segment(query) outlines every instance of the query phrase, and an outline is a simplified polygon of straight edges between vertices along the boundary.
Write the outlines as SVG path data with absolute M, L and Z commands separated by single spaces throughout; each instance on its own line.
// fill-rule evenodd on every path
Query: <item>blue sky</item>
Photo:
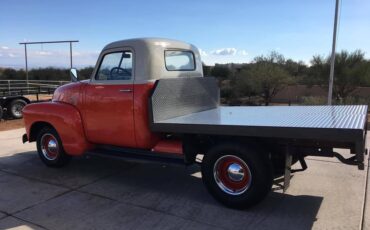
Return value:
M 249 62 L 256 56 L 275 50 L 292 59 L 308 62 L 316 54 L 326 55 L 330 53 L 331 45 L 335 0 L 314 0 L 308 1 L 278 0 L 263 1 L 242 0 L 236 1 L 212 0 L 193 0 L 179 1 L 161 0 L 151 1 L 137 0 L 131 1 L 121 0 L 115 1 L 23 0 L 0 0 L 0 66 L 24 67 L 23 48 L 17 43 L 23 41 L 35 41 L 77 39 L 81 41 L 74 48 L 75 54 L 74 58 L 76 66 L 94 65 L 98 54 L 105 44 L 117 40 L 138 37 L 166 37 L 190 42 L 201 49 L 203 61 L 208 64 L 234 62 Z M 370 58 L 370 0 L 342 0 L 338 39 L 338 50 L 345 49 L 351 51 L 361 48 Z M 68 68 L 68 45 L 36 45 L 29 48 L 31 67 L 62 66 Z

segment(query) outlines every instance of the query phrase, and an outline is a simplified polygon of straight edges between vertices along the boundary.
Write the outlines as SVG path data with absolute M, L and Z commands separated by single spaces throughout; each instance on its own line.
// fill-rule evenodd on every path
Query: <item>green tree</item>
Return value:
M 15 69 L 7 68 L 2 71 L 2 75 L 4 76 L 3 78 L 7 80 L 17 80 L 17 71 Z
M 333 92 L 335 99 L 339 100 L 341 99 L 345 100 L 349 96 L 355 91 L 357 87 L 369 85 L 370 81 L 370 66 L 364 56 L 364 52 L 357 50 L 351 53 L 347 51 L 342 51 L 336 54 L 335 60 L 334 83 L 333 88 Z M 320 85 L 324 87 L 328 87 L 330 68 L 330 63 L 331 57 L 329 56 L 325 58 L 321 56 L 314 56 L 311 61 L 311 65 L 306 83 L 311 85 L 315 84 Z
M 230 75 L 230 71 L 228 67 L 223 65 L 217 65 L 217 64 L 212 68 L 211 73 L 211 75 L 221 80 L 227 79 Z
M 78 76 L 80 80 L 89 79 L 91 78 L 92 73 L 94 69 L 94 67 L 86 67 L 81 69 L 78 71 L 78 75 L 80 76 Z
M 48 80 L 65 81 L 69 81 L 70 79 L 69 69 L 60 69 L 58 68 L 49 67 L 45 68 L 41 68 L 33 69 L 29 70 L 29 80 Z M 5 69 L 0 69 L 0 80 L 26 80 L 26 73 L 23 69 L 17 70 L 9 68 L 3 68 Z M 94 67 L 86 67 L 79 70 L 79 78 L 82 80 L 86 79 L 90 79 L 92 73 L 94 69 Z
M 69 70 L 65 69 L 61 69 L 50 67 L 45 68 L 31 69 L 29 72 L 29 79 L 36 80 L 51 80 L 62 81 L 66 81 L 70 80 L 69 74 Z
M 237 95 L 251 96 L 256 95 L 262 98 L 264 104 L 268 106 L 274 96 L 287 85 L 293 82 L 293 78 L 284 68 L 285 60 L 283 56 L 275 52 L 273 52 L 266 56 L 259 56 L 254 59 L 254 63 L 249 65 L 249 66 L 241 71 L 233 82 L 236 87 Z
M 206 65 L 203 61 L 202 63 L 203 73 L 204 77 L 205 75 L 206 77 L 211 75 L 211 67 Z
M 308 69 L 307 65 L 304 62 L 300 61 L 297 62 L 291 59 L 287 59 L 283 65 L 283 67 L 294 79 L 297 83 L 303 83 L 303 79 L 305 79 L 306 74 L 307 76 Z

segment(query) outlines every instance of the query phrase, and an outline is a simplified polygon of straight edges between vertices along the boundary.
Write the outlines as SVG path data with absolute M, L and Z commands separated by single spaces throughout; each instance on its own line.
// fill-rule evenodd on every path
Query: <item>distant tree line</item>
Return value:
M 301 61 L 297 62 L 291 59 L 286 59 L 283 55 L 272 51 L 269 55 L 255 57 L 251 63 L 245 64 L 217 64 L 213 67 L 203 66 L 205 76 L 213 76 L 220 80 L 221 92 L 221 96 L 230 104 L 240 104 L 240 98 L 248 98 L 247 103 L 254 104 L 263 104 L 268 105 L 276 94 L 288 85 L 305 85 L 309 86 L 318 85 L 324 88 L 328 88 L 330 65 L 330 56 L 325 57 L 321 56 L 313 56 L 308 66 Z M 370 60 L 365 59 L 364 52 L 357 50 L 353 52 L 343 51 L 336 54 L 335 65 L 335 74 L 333 92 L 334 99 L 338 102 L 345 102 L 353 93 L 359 87 L 370 86 Z
M 29 70 L 28 74 L 30 80 L 48 80 L 65 81 L 69 81 L 70 79 L 69 69 L 64 69 L 58 68 L 48 67 L 46 68 L 41 68 L 33 69 Z M 0 68 L 0 80 L 25 80 L 26 78 L 26 73 L 24 69 L 14 70 L 16 69 L 8 68 Z M 84 68 L 83 68 L 78 71 L 79 77 L 81 79 L 89 79 L 92 73 L 93 69 L 93 67 L 86 67 Z
M 305 85 L 309 86 L 317 85 L 327 89 L 329 80 L 330 62 L 330 56 L 313 56 L 308 65 L 301 61 L 295 61 L 291 59 L 286 59 L 282 54 L 275 52 L 268 53 L 270 54 L 255 57 L 251 63 L 241 64 L 229 63 L 231 64 L 217 64 L 214 66 L 207 66 L 203 64 L 203 71 L 205 76 L 213 76 L 218 79 L 221 89 L 221 95 L 225 103 L 232 104 L 270 104 L 275 95 L 289 85 Z M 353 94 L 358 87 L 370 86 L 370 60 L 366 59 L 364 53 L 360 49 L 352 52 L 342 51 L 336 54 L 335 65 L 334 91 L 333 93 L 335 101 L 340 102 L 344 102 L 353 96 Z M 47 80 L 70 81 L 69 69 L 53 68 L 49 67 L 29 70 L 29 80 Z M 9 68 L 0 68 L 0 80 L 25 80 L 26 74 L 23 69 L 17 70 Z M 93 67 L 87 67 L 79 70 L 79 79 L 89 79 L 93 71 Z M 242 98 L 247 100 L 241 101 Z

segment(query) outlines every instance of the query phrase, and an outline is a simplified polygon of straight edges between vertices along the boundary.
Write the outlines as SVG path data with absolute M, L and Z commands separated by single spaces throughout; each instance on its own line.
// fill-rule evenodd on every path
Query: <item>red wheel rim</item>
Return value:
M 247 191 L 251 184 L 252 178 L 250 170 L 248 166 L 245 161 L 238 157 L 233 155 L 226 155 L 219 158 L 216 162 L 214 166 L 214 177 L 217 184 L 221 190 L 231 195 L 239 195 Z
M 41 138 L 41 150 L 44 157 L 49 160 L 54 160 L 58 157 L 59 153 L 58 141 L 57 140 L 52 134 L 46 133 L 48 134 L 44 134 Z

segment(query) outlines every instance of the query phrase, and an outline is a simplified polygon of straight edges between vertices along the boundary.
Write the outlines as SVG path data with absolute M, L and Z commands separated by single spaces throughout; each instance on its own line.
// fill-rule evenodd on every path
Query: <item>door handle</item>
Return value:
M 132 92 L 132 89 L 121 89 L 118 91 L 123 92 Z

